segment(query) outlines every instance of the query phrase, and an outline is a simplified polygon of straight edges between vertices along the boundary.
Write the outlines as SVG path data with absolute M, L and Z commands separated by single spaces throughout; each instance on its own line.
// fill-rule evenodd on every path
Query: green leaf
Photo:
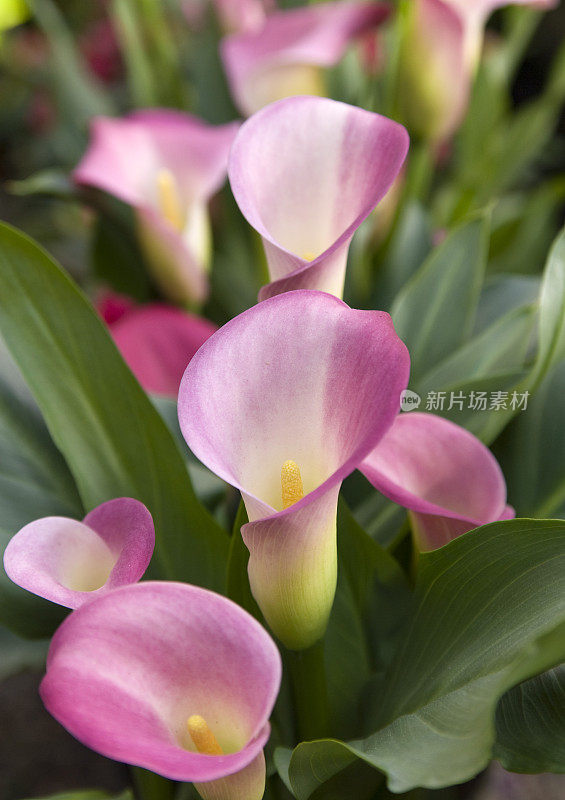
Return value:
M 401 291 L 394 301 L 391 312 L 397 333 L 407 346 L 410 352 L 412 381 L 416 381 L 426 372 L 468 339 L 473 327 L 486 260 L 486 251 L 488 243 L 488 220 L 484 215 L 473 219 L 454 230 L 439 247 L 435 249 L 415 275 Z
M 249 551 L 244 543 L 240 532 L 242 526 L 248 522 L 248 518 L 243 500 L 241 500 L 233 527 L 228 559 L 226 592 L 229 597 L 251 614 L 265 626 L 263 616 L 251 592 L 247 571 L 249 559 Z
M 330 739 L 298 745 L 293 754 L 288 773 L 298 800 L 307 800 L 321 783 L 359 758 L 387 774 L 389 788 L 396 793 L 418 787 L 439 788 L 468 780 L 487 765 L 494 745 L 496 704 L 502 695 L 519 682 L 558 664 L 565 654 L 565 521 L 512 520 L 488 525 L 459 537 L 441 549 L 421 555 L 413 610 L 386 677 L 374 711 L 373 726 L 377 730 L 367 738 L 347 744 Z
M 73 479 L 62 457 L 52 442 L 38 409 L 26 390 L 14 380 L 9 380 L 11 368 L 3 357 L 0 361 L 2 368 L 0 375 L 0 552 L 2 553 L 12 536 L 27 523 L 43 516 L 58 515 L 82 518 L 83 510 Z M 10 581 L 0 563 L 0 622 L 21 635 L 29 637 L 48 637 L 65 616 L 62 609 L 21 589 Z
M 565 517 L 565 428 L 563 424 L 563 399 L 565 395 L 565 361 L 557 365 L 528 400 L 527 409 L 516 416 L 495 446 L 494 452 L 498 457 L 507 481 L 509 502 L 513 504 L 519 516 L 550 517 Z
M 404 574 L 395 559 L 369 536 L 356 521 L 344 502 L 340 501 L 338 508 L 338 581 L 335 599 L 325 639 L 324 654 L 331 714 L 335 728 L 343 735 L 353 735 L 359 728 L 363 712 L 363 691 L 371 679 L 376 661 L 382 666 L 393 647 L 394 636 L 398 632 L 409 594 Z
M 227 536 L 195 497 L 181 455 L 163 421 L 119 355 L 105 327 L 88 302 L 64 272 L 32 240 L 3 224 L 0 228 L 0 330 L 40 407 L 54 441 L 64 456 L 73 475 L 86 508 L 91 508 L 108 499 L 119 496 L 133 496 L 146 504 L 155 520 L 157 542 L 152 574 L 187 581 L 222 591 L 227 553 Z
M 556 239 L 550 252 L 543 276 L 540 298 L 540 312 L 539 349 L 536 368 L 530 380 L 534 383 L 544 376 L 555 363 L 565 358 L 565 227 Z
M 492 275 L 487 278 L 482 291 L 477 312 L 475 331 L 477 335 L 511 311 L 536 302 L 539 296 L 540 288 L 540 277 L 517 275 Z
M 440 391 L 459 383 L 469 382 L 473 379 L 481 380 L 498 374 L 503 371 L 521 370 L 524 364 L 531 333 L 535 322 L 535 307 L 527 306 L 512 311 L 458 349 L 431 370 L 416 385 L 414 390 L 423 396 L 430 391 Z
M 93 115 L 111 115 L 114 111 L 109 94 L 105 93 L 87 68 L 74 43 L 72 34 L 68 28 L 61 12 L 52 0 L 27 0 L 38 25 L 49 42 L 51 50 L 51 63 L 53 71 L 53 86 L 59 97 L 61 109 L 73 126 L 84 129 Z
M 373 299 L 374 308 L 385 309 L 389 307 L 394 297 L 414 274 L 424 261 L 432 249 L 432 225 L 428 215 L 420 204 L 414 200 L 403 209 L 392 235 L 375 278 L 375 289 Z
M 116 291 L 127 295 L 141 302 L 147 301 L 151 296 L 151 284 L 144 264 L 144 260 L 135 235 L 135 223 L 133 210 L 119 204 L 112 204 L 112 209 L 116 211 L 111 215 L 103 213 L 99 214 L 94 227 L 91 245 L 91 265 L 97 277 Z
M 493 756 L 500 761 L 505 768 L 511 771 L 534 773 L 552 772 L 561 773 L 565 772 L 565 663 L 555 668 L 523 683 L 507 692 L 500 701 L 496 713 L 496 730 L 497 738 Z

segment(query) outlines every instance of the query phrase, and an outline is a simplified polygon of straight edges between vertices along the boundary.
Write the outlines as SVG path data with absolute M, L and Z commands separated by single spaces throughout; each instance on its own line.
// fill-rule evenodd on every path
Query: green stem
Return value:
M 137 767 L 133 767 L 132 772 L 136 791 L 135 794 L 139 800 L 173 800 L 174 792 L 174 784 L 169 780 L 147 770 Z
M 297 717 L 298 733 L 301 740 L 310 740 L 329 736 L 329 712 L 324 657 L 324 639 L 309 648 L 300 652 L 289 651 L 288 658 L 293 687 Z

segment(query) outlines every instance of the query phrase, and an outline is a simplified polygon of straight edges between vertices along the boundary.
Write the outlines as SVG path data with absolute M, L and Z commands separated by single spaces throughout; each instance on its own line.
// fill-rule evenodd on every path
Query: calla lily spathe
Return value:
M 4 553 L 4 566 L 7 574 L 14 583 L 35 594 L 66 607 L 75 608 L 117 587 L 140 580 L 148 566 L 154 549 L 155 533 L 151 515 L 143 504 L 132 498 L 118 498 L 102 504 L 91 511 L 82 522 L 62 517 L 47 517 L 29 523 L 11 539 Z
M 467 430 L 441 417 L 426 413 L 410 412 L 398 416 L 392 426 L 359 468 L 378 490 L 393 501 L 409 509 L 416 543 L 419 550 L 434 550 L 461 534 L 481 525 L 514 517 L 514 510 L 506 504 L 506 485 L 499 465 L 489 449 Z
M 324 98 L 304 96 L 289 98 L 272 104 L 256 114 L 244 123 L 234 142 L 229 159 L 228 174 L 234 196 L 244 216 L 262 237 L 272 282 L 261 289 L 260 300 L 293 289 L 318 289 L 342 297 L 349 244 L 357 228 L 389 190 L 400 170 L 408 149 L 408 135 L 402 126 L 384 117 L 350 105 Z
M 71 734 L 92 749 L 108 757 L 145 768 L 174 780 L 194 782 L 204 800 L 262 800 L 265 782 L 263 748 L 270 734 L 269 719 L 280 685 L 282 661 L 270 636 L 250 615 L 230 600 L 199 587 L 171 582 L 146 582 L 120 588 L 81 607 L 65 620 L 52 640 L 40 694 L 47 709 Z
M 415 0 L 405 5 L 399 68 L 398 100 L 400 116 L 413 134 L 439 143 L 452 136 L 461 123 L 467 109 L 472 82 L 478 63 L 483 42 L 484 28 L 491 13 L 500 7 L 512 4 L 527 5 L 548 8 L 556 4 L 553 0 Z
M 242 536 L 250 552 L 249 576 L 252 592 L 271 628 L 289 648 L 300 649 L 311 645 L 323 635 L 334 597 L 337 567 L 336 540 L 336 510 L 340 484 L 375 447 L 397 415 L 400 395 L 408 380 L 409 357 L 386 312 L 353 310 L 337 298 L 321 292 L 295 291 L 272 297 L 231 320 L 203 344 L 186 369 L 179 392 L 179 420 L 183 435 L 194 454 L 210 469 L 241 491 L 250 522 L 242 527 Z
M 154 276 L 165 295 L 175 302 L 187 304 L 200 304 L 208 294 L 208 271 L 211 253 L 210 228 L 207 207 L 209 199 L 225 181 L 228 153 L 240 123 L 212 126 L 192 116 L 169 110 L 138 111 L 122 119 L 100 118 L 93 120 L 91 142 L 87 152 L 73 174 L 76 183 L 96 187 L 116 196 L 133 207 L 137 213 L 140 239 Z
M 267 12 L 273 10 L 275 5 L 274 0 L 213 0 L 214 7 L 218 18 L 223 29 L 228 32 L 239 32 L 256 30 L 261 28 L 265 21 Z
M 205 319 L 168 305 L 156 303 L 130 308 L 115 321 L 109 325 L 112 336 L 124 359 L 146 392 L 176 398 L 181 378 L 188 363 L 200 346 L 218 327 Z
M 334 65 L 341 59 L 352 40 L 374 28 L 387 18 L 390 9 L 384 3 L 356 2 L 332 2 L 293 9 L 276 11 L 268 15 L 262 24 L 244 32 L 226 37 L 221 44 L 221 53 L 233 97 L 243 115 L 249 116 L 268 104 L 282 98 L 302 94 L 325 95 L 322 68 Z

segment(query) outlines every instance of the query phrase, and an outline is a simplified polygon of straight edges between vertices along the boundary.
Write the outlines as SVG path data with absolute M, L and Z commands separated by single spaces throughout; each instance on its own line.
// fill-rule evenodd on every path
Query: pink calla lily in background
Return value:
M 218 18 L 223 29 L 228 32 L 235 32 L 252 31 L 261 28 L 265 21 L 267 13 L 271 11 L 275 8 L 275 4 L 274 0 L 213 0 L 213 4 Z
M 149 264 L 163 292 L 176 303 L 198 304 L 204 301 L 208 293 L 208 272 L 211 254 L 210 229 L 207 206 L 209 200 L 225 181 L 228 153 L 240 123 L 212 126 L 190 115 L 168 110 L 138 111 L 122 119 L 96 118 L 92 124 L 91 144 L 72 176 L 78 184 L 96 187 L 114 195 L 134 208 L 138 217 L 140 239 Z
M 14 583 L 35 594 L 66 607 L 75 608 L 117 587 L 140 580 L 148 566 L 154 549 L 155 535 L 152 517 L 144 505 L 133 498 L 118 498 L 102 504 L 91 511 L 82 522 L 62 517 L 47 517 L 29 523 L 12 538 L 4 552 L 4 566 L 7 574 Z
M 388 191 L 402 167 L 409 145 L 408 135 L 402 126 L 387 118 L 350 105 L 324 98 L 303 96 L 284 99 L 272 104 L 256 114 L 243 124 L 231 150 L 228 171 L 232 190 L 243 215 L 262 237 L 272 282 L 260 291 L 260 300 L 293 289 L 319 289 L 342 297 L 349 244 L 356 229 Z
M 179 392 L 179 419 L 182 432 L 191 450 L 207 467 L 241 491 L 250 522 L 242 528 L 243 539 L 250 552 L 249 575 L 252 592 L 273 631 L 287 646 L 297 650 L 311 645 L 324 634 L 335 591 L 337 567 L 336 540 L 336 515 L 339 486 L 375 447 L 397 415 L 400 395 L 408 380 L 409 358 L 406 348 L 396 334 L 388 313 L 353 310 L 332 295 L 310 291 L 293 291 L 266 300 L 227 323 L 202 346 L 187 367 Z
M 128 308 L 109 324 L 111 334 L 124 359 L 146 392 L 153 393 L 176 398 L 183 373 L 188 363 L 198 349 L 209 336 L 217 330 L 217 326 L 205 319 L 168 305 L 156 303 Z M 110 307 L 108 297 L 104 305 L 112 311 L 119 306 L 116 300 Z
M 171 582 L 148 582 L 120 588 L 81 607 L 65 620 L 52 640 L 40 694 L 47 709 L 70 733 L 90 748 L 110 758 L 146 768 L 173 780 L 194 782 L 204 800 L 262 800 L 265 782 L 264 746 L 270 735 L 269 718 L 280 686 L 281 664 L 279 653 L 266 631 L 248 613 L 228 599 L 199 587 Z
M 411 412 L 398 415 L 394 423 L 373 451 L 362 463 L 360 470 L 381 493 L 410 511 L 416 543 L 419 550 L 433 550 L 475 527 L 514 516 L 514 510 L 506 504 L 506 485 L 500 466 L 488 448 L 467 430 L 441 417 L 421 412 Z
M 221 44 L 221 53 L 226 73 L 233 97 L 242 114 L 249 116 L 269 103 L 288 96 L 303 94 L 325 95 L 322 68 L 335 65 L 342 57 L 351 41 L 377 26 L 387 18 L 389 11 L 387 4 L 372 2 L 332 2 L 293 9 L 276 11 L 268 15 L 261 26 L 226 37 Z
M 427 139 L 440 142 L 452 136 L 463 120 L 468 104 L 472 82 L 478 63 L 482 46 L 485 25 L 491 13 L 498 8 L 512 4 L 548 8 L 555 5 L 555 0 L 412 0 L 405 16 L 400 62 L 398 98 L 400 115 L 412 133 Z

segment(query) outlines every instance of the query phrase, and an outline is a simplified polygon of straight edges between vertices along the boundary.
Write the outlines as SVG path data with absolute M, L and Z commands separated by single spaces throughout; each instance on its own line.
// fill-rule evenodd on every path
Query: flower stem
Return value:
M 329 712 L 324 657 L 324 639 L 309 648 L 300 652 L 288 651 L 288 658 L 294 693 L 297 718 L 298 734 L 301 740 L 310 740 L 329 736 Z

